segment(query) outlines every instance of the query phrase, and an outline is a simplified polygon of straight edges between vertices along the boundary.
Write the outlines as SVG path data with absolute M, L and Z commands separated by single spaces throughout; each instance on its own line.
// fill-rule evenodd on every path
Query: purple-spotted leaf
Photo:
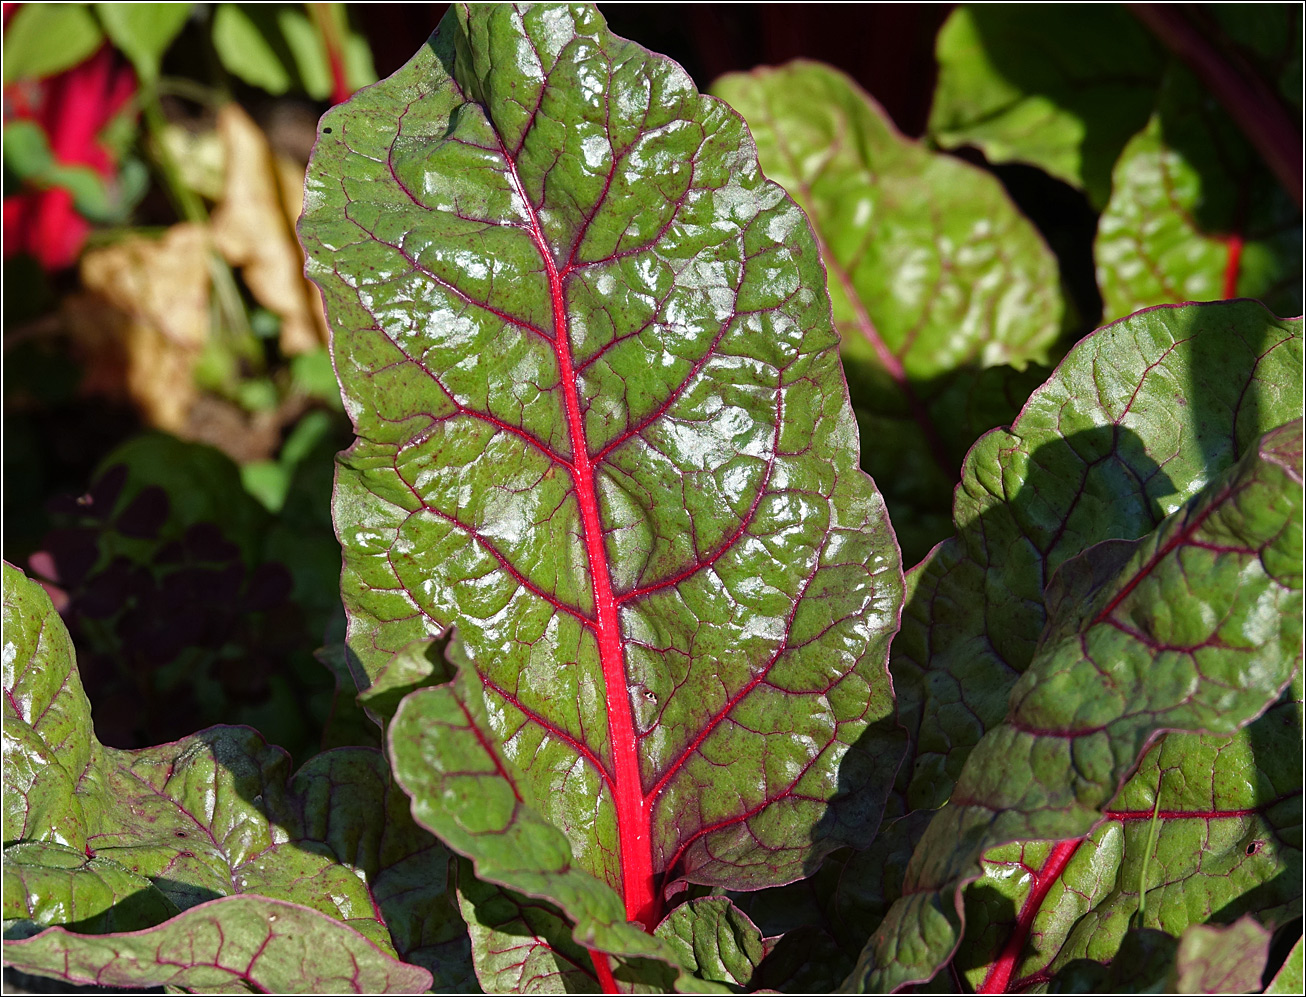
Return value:
M 76 935 L 61 927 L 52 927 L 28 939 L 4 943 L 5 963 L 21 971 L 56 977 L 72 984 L 136 988 L 159 986 L 185 987 L 191 992 L 352 993 L 421 993 L 431 984 L 427 971 L 403 963 L 339 921 L 299 904 L 240 894 L 211 901 L 191 908 L 157 926 L 133 932 L 95 935 Z
M 935 44 L 940 73 L 929 125 L 930 135 L 944 147 L 977 146 L 991 162 L 1023 161 L 1040 167 L 1054 176 L 1084 190 L 1098 208 L 1109 200 L 1112 166 L 1128 139 L 1145 125 L 1167 59 L 1161 47 L 1124 7 L 1020 7 L 968 4 L 952 12 Z
M 796 62 L 780 68 L 723 76 L 712 88 L 747 120 L 767 176 L 782 184 L 811 220 L 825 262 L 843 360 L 863 438 L 876 441 L 861 457 L 883 491 L 908 565 L 951 532 L 951 496 L 965 452 L 981 433 L 1011 420 L 1042 376 L 1022 370 L 1030 363 L 1043 363 L 1060 330 L 1063 308 L 1055 258 L 991 174 L 902 136 L 876 102 L 844 74 L 821 64 Z
M 1249 726 L 1229 736 L 1171 733 L 1152 749 L 1105 812 L 1106 818 L 1073 853 L 1058 876 L 1050 842 L 1024 842 L 991 849 L 983 858 L 984 875 L 965 891 L 966 935 L 955 961 L 972 987 L 979 988 L 992 977 L 995 962 L 1005 954 L 1008 990 L 1020 990 L 1055 977 L 1062 989 L 1102 989 L 1109 974 L 1127 974 L 1137 990 L 1161 982 L 1164 964 L 1148 979 L 1142 967 L 1123 966 L 1129 933 L 1140 928 L 1176 938 L 1217 912 L 1220 922 L 1248 913 L 1270 928 L 1295 916 L 1303 855 L 1295 829 L 1301 825 L 1299 677 L 1296 690 Z M 1146 902 L 1140 908 L 1140 891 L 1146 889 Z
M 1251 918 L 1244 917 L 1229 925 L 1195 924 L 1186 931 L 1180 940 L 1170 981 L 1173 993 L 1205 994 L 1260 993 L 1262 976 L 1268 955 L 1271 933 Z
M 615 939 L 629 917 L 651 929 L 660 918 L 666 888 L 689 882 L 755 889 L 808 875 L 832 848 L 870 839 L 900 755 L 885 659 L 901 603 L 900 561 L 881 498 L 857 464 L 858 451 L 818 249 L 801 211 L 761 173 L 744 123 L 722 102 L 699 95 L 679 66 L 613 35 L 589 6 L 456 6 L 407 67 L 326 114 L 310 167 L 301 234 L 332 325 L 335 365 L 359 440 L 341 459 L 335 501 L 350 649 L 371 679 L 400 648 L 455 626 L 463 667 L 455 684 L 412 694 L 390 725 L 391 758 L 421 820 L 476 860 L 478 876 L 551 902 Z
M 1148 744 L 1166 729 L 1231 733 L 1251 721 L 1286 687 L 1299 664 L 1302 629 L 1302 421 L 1268 432 L 1244 456 L 1143 539 L 1099 544 L 1061 565 L 1048 586 L 1048 623 L 1031 664 L 1011 691 L 1007 719 L 986 734 L 969 757 L 949 801 L 933 819 L 907 867 L 902 897 L 873 935 L 850 982 L 876 990 L 928 979 L 956 950 L 962 926 L 961 888 L 982 876 L 981 858 L 988 849 L 1011 842 L 1073 840 L 1088 834 Z
M 1254 302 L 1152 308 L 1097 331 L 1075 346 L 1045 385 L 1035 391 L 1011 429 L 983 436 L 968 456 L 953 508 L 958 536 L 942 544 L 908 576 L 908 599 L 891 661 L 900 714 L 915 737 L 907 799 L 910 809 L 935 809 L 948 799 L 966 757 L 983 733 L 1005 717 L 1010 690 L 1029 663 L 1048 617 L 1042 591 L 1058 565 L 1094 544 L 1110 539 L 1136 539 L 1149 532 L 1243 454 L 1264 433 L 1302 412 L 1302 322 L 1277 320 Z
M 1100 219 L 1094 251 L 1106 317 L 1120 317 L 1149 305 L 1239 297 L 1258 298 L 1279 315 L 1297 315 L 1302 311 L 1301 214 L 1227 114 L 1187 71 L 1177 67 L 1167 73 L 1155 113 L 1146 127 L 1128 143 L 1115 166 L 1111 198 Z

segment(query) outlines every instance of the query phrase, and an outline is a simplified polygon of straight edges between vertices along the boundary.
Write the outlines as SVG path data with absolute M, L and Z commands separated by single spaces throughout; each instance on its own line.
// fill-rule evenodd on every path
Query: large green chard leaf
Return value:
M 1165 77 L 1155 113 L 1144 130 L 1128 143 L 1115 167 L 1111 199 L 1101 217 L 1094 250 L 1106 317 L 1115 318 L 1154 304 L 1238 297 L 1257 297 L 1279 315 L 1297 315 L 1302 310 L 1301 214 L 1233 122 L 1188 71 L 1176 66 Z
M 1063 307 L 1054 257 L 992 175 L 952 157 L 933 153 L 899 133 L 882 109 L 847 76 L 821 64 L 796 62 L 784 67 L 724 76 L 712 88 L 747 119 L 767 175 L 784 186 L 813 223 L 827 271 L 841 351 L 863 437 L 876 442 L 863 453 L 863 464 L 884 491 L 906 563 L 913 563 L 951 532 L 951 496 L 965 452 L 980 434 L 1011 419 L 1042 375 L 1022 372 L 1028 362 L 1043 363 L 1059 332 Z
M 1243 457 L 1141 540 L 1100 543 L 1061 565 L 1048 586 L 1048 623 L 1030 666 L 1011 691 L 1007 720 L 986 734 L 969 757 L 949 802 L 932 820 L 907 869 L 903 893 L 871 940 L 850 982 L 881 990 L 928 978 L 951 956 L 961 936 L 961 889 L 982 875 L 981 859 L 988 849 L 1011 842 L 1076 840 L 1089 832 L 1145 748 L 1164 730 L 1234 731 L 1254 718 L 1282 691 L 1298 666 L 1302 631 L 1302 421 L 1298 420 L 1264 435 Z
M 103 971 L 102 982 L 127 985 L 221 986 L 228 976 L 206 977 L 203 935 L 218 928 L 243 943 L 267 937 L 274 957 L 251 964 L 245 982 L 269 989 L 342 986 L 328 962 L 317 979 L 292 964 L 298 942 L 277 940 L 288 929 L 306 944 L 342 947 L 359 961 L 358 988 L 409 991 L 430 986 L 429 964 L 444 987 L 464 987 L 470 981 L 465 934 L 446 887 L 448 852 L 411 820 L 406 796 L 391 782 L 384 759 L 376 749 L 340 749 L 317 756 L 291 778 L 289 757 L 248 728 L 217 727 L 176 742 L 134 752 L 107 748 L 95 741 L 66 630 L 41 587 L 4 565 L 6 827 L 5 960 L 23 969 L 79 983 Z M 196 945 L 196 959 L 170 967 L 155 964 L 143 954 L 155 943 L 166 947 Z M 251 961 L 229 961 L 224 949 L 221 973 Z
M 1067 559 L 1106 539 L 1136 539 L 1146 534 L 1244 454 L 1262 434 L 1302 413 L 1301 323 L 1278 321 L 1253 302 L 1151 308 L 1098 331 L 1076 345 L 1046 384 L 1035 392 L 1009 431 L 993 431 L 978 442 L 967 459 L 953 509 L 959 535 L 940 546 L 908 576 L 908 602 L 891 661 L 900 713 L 917 739 L 906 800 L 910 808 L 936 808 L 948 799 L 966 756 L 984 733 L 1006 715 L 1009 692 L 1030 661 L 1047 619 L 1043 590 L 1055 570 Z
M 577 921 L 576 941 L 623 958 L 667 951 L 651 937 L 636 943 L 623 922 L 657 923 L 666 889 L 686 881 L 753 888 L 802 877 L 838 844 L 869 838 L 900 756 L 884 659 L 902 598 L 899 559 L 881 498 L 857 465 L 856 430 L 842 378 L 818 249 L 801 211 L 761 174 L 743 122 L 722 103 L 699 95 L 679 67 L 611 34 L 591 7 L 455 7 L 424 49 L 396 75 L 327 114 L 308 174 L 302 236 L 334 330 L 334 361 L 359 439 L 341 459 L 335 504 L 352 654 L 365 684 L 406 644 L 455 628 L 460 677 L 407 698 L 390 724 L 391 759 L 420 819 L 475 861 L 479 877 L 555 903 Z
M 1052 175 L 1086 191 L 1091 202 L 1100 208 L 1111 194 L 1111 170 L 1123 146 L 1146 123 L 1166 60 L 1163 50 L 1123 6 L 964 5 L 950 16 L 936 42 L 939 76 L 929 127 L 930 136 L 946 147 L 974 145 L 992 162 L 1023 161 L 1039 166 Z

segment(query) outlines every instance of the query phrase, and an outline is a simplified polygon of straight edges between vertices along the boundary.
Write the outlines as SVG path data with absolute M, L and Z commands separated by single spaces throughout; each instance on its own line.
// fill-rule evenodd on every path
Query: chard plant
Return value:
M 385 747 L 337 746 L 299 766 L 249 727 L 221 726 L 135 752 L 99 743 L 68 634 L 43 587 L 4 566 L 4 959 L 9 966 L 71 982 L 188 992 L 887 992 L 922 984 L 941 991 L 1292 990 L 1301 973 L 1302 328 L 1253 300 L 1151 305 L 1088 334 L 1060 356 L 1067 319 L 1052 253 L 988 173 L 902 137 L 849 79 L 815 63 L 725 78 L 705 97 L 677 65 L 611 33 L 592 6 L 457 5 L 406 67 L 326 114 L 308 171 L 300 237 L 327 308 L 335 368 L 357 441 L 339 457 L 332 514 L 343 553 L 344 662 Z M 1133 197 L 1142 184 L 1128 157 L 1151 155 L 1169 133 L 1143 116 L 1116 189 L 1086 165 L 1093 191 Z M 1293 264 L 1269 234 L 1256 293 L 1292 298 Z M 1109 288 L 1117 246 L 1104 228 L 1099 279 Z

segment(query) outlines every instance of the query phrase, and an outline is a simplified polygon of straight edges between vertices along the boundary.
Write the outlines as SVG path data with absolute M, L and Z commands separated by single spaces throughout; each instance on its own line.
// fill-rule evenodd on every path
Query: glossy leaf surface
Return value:
M 951 954 L 960 937 L 960 888 L 981 875 L 980 859 L 987 849 L 1010 842 L 1077 839 L 1088 833 L 1147 744 L 1166 729 L 1232 732 L 1254 718 L 1284 689 L 1298 665 L 1301 636 L 1301 556 L 1302 426 L 1300 420 L 1267 434 L 1239 461 L 1142 540 L 1098 544 L 1060 567 L 1048 587 L 1049 622 L 1029 668 L 1012 689 L 1006 721 L 986 734 L 969 758 L 950 800 L 932 821 L 907 870 L 903 893 L 869 943 L 855 977 L 875 989 L 928 978 Z M 904 945 L 911 946 L 916 964 L 901 957 Z
M 270 993 L 417 993 L 425 991 L 430 979 L 426 971 L 400 962 L 337 920 L 300 905 L 248 895 L 226 897 L 196 906 L 157 926 L 135 932 L 106 935 L 74 935 L 58 926 L 26 940 L 4 943 L 5 962 L 23 971 L 57 976 L 72 983 L 136 988 L 166 985 L 231 993 L 243 984 Z
M 948 797 L 966 756 L 983 733 L 1006 716 L 1008 693 L 1028 666 L 1048 618 L 1043 592 L 1054 571 L 1067 559 L 1104 540 L 1141 538 L 1243 455 L 1260 435 L 1302 413 L 1300 322 L 1277 321 L 1256 303 L 1239 302 L 1147 310 L 1096 332 L 1074 347 L 1049 381 L 1032 395 L 1010 432 L 994 431 L 980 440 L 967 459 L 953 509 L 959 535 L 943 544 L 908 577 L 908 602 L 891 658 L 900 712 L 917 739 L 906 800 L 910 809 L 939 807 Z
M 982 5 L 966 5 L 953 12 L 937 39 L 939 77 L 928 132 L 943 146 L 974 145 L 992 162 L 1020 161 L 1033 164 L 1087 193 L 1091 202 L 1100 208 L 1110 197 L 1112 168 L 1123 146 L 1147 121 L 1166 59 L 1160 46 L 1124 7 L 1057 7 Z
M 1009 959 L 1008 991 L 1056 979 L 1058 989 L 1099 990 L 1128 981 L 1132 990 L 1158 985 L 1161 975 L 1147 976 L 1147 967 L 1126 965 L 1131 941 L 1141 931 L 1169 937 L 1171 950 L 1185 931 L 1217 912 L 1221 922 L 1246 912 L 1271 928 L 1292 917 L 1302 868 L 1301 843 L 1295 829 L 1301 821 L 1299 693 L 1291 693 L 1248 727 L 1227 737 L 1170 733 L 1151 751 L 1105 812 L 1107 819 L 1075 850 L 1058 877 L 1048 865 L 1053 845 L 1037 842 L 1006 846 L 986 852 L 983 876 L 965 890 L 966 937 L 956 959 L 973 987 L 992 981 L 994 961 L 1005 954 Z M 1042 885 L 1043 902 L 1031 903 L 1030 895 Z M 1167 971 L 1163 963 L 1150 967 L 1155 975 Z M 1148 893 L 1141 913 L 1139 899 L 1142 888 Z
M 1043 377 L 1009 369 L 1043 362 L 1060 329 L 1063 309 L 1055 260 L 1032 225 L 1016 209 L 994 176 L 950 156 L 936 154 L 900 134 L 876 102 L 843 73 L 816 63 L 795 62 L 783 67 L 723 76 L 712 88 L 747 120 L 767 176 L 783 185 L 812 222 L 824 261 L 853 402 L 865 439 L 876 442 L 863 453 L 863 465 L 884 491 L 907 564 L 913 563 L 951 532 L 950 501 L 965 452 L 980 434 L 1013 418 L 1026 395 Z
M 74 969 L 60 978 L 81 981 L 102 957 L 104 973 L 142 987 L 163 981 L 156 968 L 139 963 L 135 941 L 113 948 L 126 932 L 147 932 L 161 944 L 181 945 L 190 930 L 204 933 L 232 918 L 231 931 L 247 934 L 260 912 L 279 918 L 277 903 L 295 910 L 296 931 L 326 931 L 322 944 L 342 944 L 360 958 L 375 986 L 427 987 L 426 964 L 446 986 L 463 985 L 470 975 L 466 939 L 447 888 L 448 852 L 411 820 L 407 798 L 391 783 L 382 755 L 373 749 L 340 749 L 317 756 L 291 777 L 288 756 L 247 728 L 212 728 L 174 743 L 133 751 L 105 748 L 94 739 L 65 628 L 42 588 L 5 564 L 6 826 L 20 840 L 6 849 L 7 883 L 39 885 L 24 895 L 6 892 L 4 917 L 28 932 L 48 928 L 12 954 L 6 940 L 6 960 L 35 972 L 60 975 L 64 957 Z M 288 963 L 278 957 L 258 969 L 258 985 L 279 989 L 304 985 L 297 979 L 269 983 Z M 74 776 L 54 758 L 85 759 Z M 208 911 L 201 919 L 178 920 L 198 904 Z M 258 905 L 212 905 L 239 897 L 258 900 Z M 313 927 L 329 921 L 349 934 Z
M 481 875 L 525 861 L 529 853 L 502 854 L 484 826 L 539 819 L 542 869 L 618 890 L 625 916 L 655 925 L 663 886 L 682 880 L 754 887 L 800 877 L 841 841 L 868 836 L 898 761 L 884 659 L 901 601 L 901 569 L 882 501 L 861 470 L 817 248 L 801 211 L 761 174 L 742 122 L 722 103 L 698 95 L 679 67 L 611 34 L 588 7 L 475 7 L 453 10 L 428 44 L 401 72 L 326 115 L 310 170 L 302 236 L 334 330 L 334 360 L 359 440 L 342 459 L 335 504 L 351 650 L 369 680 L 405 645 L 455 626 L 464 669 L 455 685 L 410 696 L 391 726 L 393 762 L 425 823 L 472 821 L 457 834 Z M 473 766 L 464 780 L 430 767 L 445 741 Z M 571 912 L 573 898 L 540 891 Z

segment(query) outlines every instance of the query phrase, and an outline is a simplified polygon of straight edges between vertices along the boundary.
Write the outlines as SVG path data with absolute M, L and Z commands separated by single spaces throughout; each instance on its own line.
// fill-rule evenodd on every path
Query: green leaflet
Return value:
M 965 5 L 952 14 L 939 35 L 936 50 L 940 71 L 928 132 L 943 146 L 975 145 L 992 162 L 1024 161 L 1040 167 L 1052 175 L 1086 191 L 1092 204 L 1100 208 L 1110 198 L 1112 165 L 1130 138 L 1145 125 L 1167 57 L 1160 46 L 1124 7 L 1061 7 Z
M 1283 966 L 1265 990 L 1266 994 L 1295 994 L 1302 989 L 1303 984 L 1306 980 L 1304 969 L 1306 965 L 1306 951 L 1303 947 L 1303 940 L 1299 937 L 1291 950 Z
M 1044 362 L 1060 331 L 1064 308 L 1054 257 L 991 174 L 901 136 L 874 100 L 836 69 L 798 61 L 781 68 L 722 76 L 712 88 L 746 118 L 767 177 L 782 184 L 809 217 L 821 247 L 854 408 L 866 441 L 862 464 L 884 491 L 907 564 L 914 563 L 950 531 L 950 497 L 965 453 L 980 434 L 1011 419 L 1043 374 L 1023 368 Z
M 688 901 L 674 908 L 656 931 L 677 953 L 682 964 L 693 967 L 698 977 L 750 990 L 758 989 L 754 976 L 769 947 L 755 924 L 726 897 L 706 897 Z
M 335 364 L 359 440 L 341 459 L 334 513 L 345 554 L 343 586 L 355 672 L 375 682 L 395 651 L 455 627 L 460 676 L 452 685 L 415 692 L 400 706 L 390 729 L 392 760 L 421 820 L 476 860 L 479 877 L 554 903 L 585 924 L 623 934 L 628 917 L 655 926 L 668 888 L 693 882 L 751 888 L 798 879 L 841 843 L 869 841 L 901 751 L 884 660 L 901 601 L 899 558 L 881 498 L 861 471 L 816 244 L 800 211 L 759 170 L 741 120 L 722 103 L 699 95 L 676 65 L 611 35 L 591 7 L 455 7 L 425 48 L 396 75 L 326 115 L 309 173 L 301 235 L 331 318 Z M 455 755 L 473 766 L 464 782 L 432 765 Z M 594 941 L 617 956 L 626 942 Z
M 1094 252 L 1106 318 L 1120 317 L 1148 305 L 1238 297 L 1257 297 L 1278 315 L 1298 315 L 1302 310 L 1301 213 L 1229 117 L 1186 70 L 1175 66 L 1166 74 L 1151 121 L 1125 148 L 1114 169 L 1112 194 L 1100 220 Z
M 1099 544 L 1063 564 L 1048 586 L 1049 622 L 1032 663 L 1011 692 L 1007 719 L 985 735 L 968 759 L 948 804 L 935 817 L 912 857 L 901 898 L 872 937 L 849 984 L 878 990 L 928 978 L 950 957 L 960 939 L 961 888 L 979 877 L 985 850 L 1008 842 L 1076 839 L 1090 830 L 1143 750 L 1163 730 L 1203 729 L 1212 733 L 1230 733 L 1253 719 L 1282 691 L 1298 666 L 1301 629 L 1302 424 L 1300 420 L 1266 434 L 1243 458 L 1140 541 Z
M 85 3 L 62 4 L 32 3 L 16 11 L 4 32 L 4 83 L 8 84 L 23 78 L 44 78 L 71 68 L 93 54 L 103 41 L 103 34 Z
M 428 964 L 444 986 L 467 981 L 467 941 L 447 888 L 448 852 L 410 819 L 407 799 L 391 782 L 379 751 L 352 747 L 317 755 L 291 777 L 288 756 L 248 728 L 214 727 L 170 744 L 130 752 L 103 747 L 94 738 L 66 631 L 43 590 L 7 563 L 4 567 L 6 830 L 17 843 L 6 848 L 5 922 L 22 934 L 48 927 L 33 938 L 5 941 L 5 960 L 20 968 L 77 982 L 104 970 L 103 982 L 142 987 L 164 982 L 205 987 L 203 966 L 186 964 L 170 967 L 140 963 L 146 945 L 206 944 L 200 936 L 219 927 L 244 941 L 280 935 L 272 923 L 290 911 L 298 940 L 270 946 L 281 955 L 261 963 L 245 980 L 271 990 L 340 986 L 327 962 L 320 981 L 284 975 L 297 945 L 331 945 L 359 959 L 361 988 L 393 986 L 402 991 L 429 987 Z M 226 963 L 211 985 L 218 986 L 246 961 Z
M 1270 943 L 1270 932 L 1250 918 L 1243 918 L 1229 925 L 1195 925 L 1185 932 L 1179 943 L 1175 965 L 1169 981 L 1172 993 L 1247 993 L 1261 991 L 1261 981 Z

